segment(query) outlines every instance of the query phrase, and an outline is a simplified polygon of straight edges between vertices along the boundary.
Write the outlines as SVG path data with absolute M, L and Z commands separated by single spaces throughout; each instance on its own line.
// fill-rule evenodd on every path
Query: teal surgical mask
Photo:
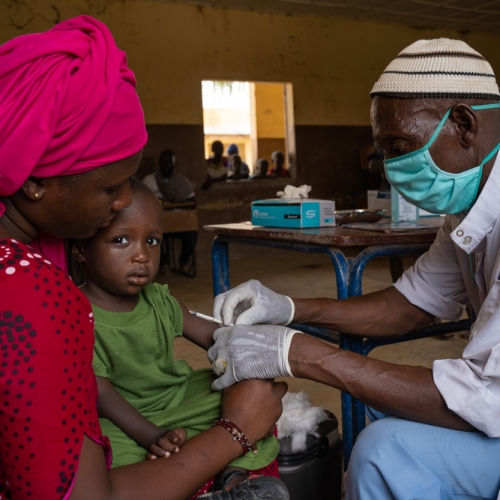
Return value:
M 407 201 L 428 212 L 443 214 L 452 214 L 470 209 L 476 200 L 482 173 L 483 165 L 489 161 L 500 148 L 500 143 L 484 158 L 480 165 L 460 173 L 451 173 L 441 170 L 432 159 L 429 149 L 444 125 L 450 114 L 451 108 L 445 114 L 429 141 L 423 148 L 396 158 L 384 160 L 384 165 L 387 178 L 391 184 Z M 476 110 L 500 108 L 500 103 L 470 106 Z

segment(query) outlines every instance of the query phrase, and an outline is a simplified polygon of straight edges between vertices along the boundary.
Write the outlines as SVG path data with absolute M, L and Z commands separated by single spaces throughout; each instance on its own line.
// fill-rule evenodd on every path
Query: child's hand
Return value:
M 177 428 L 166 432 L 165 434 L 158 439 L 158 441 L 151 446 L 146 456 L 147 460 L 152 460 L 163 457 L 165 458 L 169 457 L 171 453 L 177 453 L 185 442 L 187 437 L 185 429 L 181 428 Z

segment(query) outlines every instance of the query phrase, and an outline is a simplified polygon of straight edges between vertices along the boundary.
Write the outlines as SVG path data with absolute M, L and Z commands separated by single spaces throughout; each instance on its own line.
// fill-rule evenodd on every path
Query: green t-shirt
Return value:
M 142 414 L 147 418 L 160 411 L 177 407 L 183 401 L 188 380 L 192 370 L 185 360 L 173 361 L 173 340 L 182 336 L 183 322 L 182 312 L 178 303 L 168 292 L 168 287 L 152 283 L 139 293 L 139 302 L 133 311 L 124 313 L 112 312 L 93 306 L 96 328 L 93 366 L 95 375 L 108 378 L 120 394 Z
M 160 427 L 166 429 L 184 427 L 189 438 L 211 427 L 214 420 L 220 417 L 220 410 L 222 393 L 213 391 L 211 385 L 216 375 L 210 370 L 192 370 L 185 360 L 175 362 L 173 356 L 173 340 L 182 336 L 183 318 L 179 303 L 168 293 L 168 287 L 153 283 L 140 292 L 138 304 L 133 311 L 125 313 L 115 313 L 93 306 L 95 322 L 95 340 L 93 366 L 95 375 L 108 378 L 120 394 L 145 417 Z M 110 438 L 113 454 L 113 467 L 126 465 L 144 460 L 146 452 L 109 420 L 100 418 L 102 433 Z M 271 463 L 280 449 L 277 439 L 273 437 L 258 442 L 259 454 L 249 453 L 230 464 L 254 471 Z

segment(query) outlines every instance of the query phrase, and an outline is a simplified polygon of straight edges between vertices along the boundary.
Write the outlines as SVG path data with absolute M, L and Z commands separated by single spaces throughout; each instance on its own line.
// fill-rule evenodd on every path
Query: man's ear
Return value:
M 450 118 L 458 127 L 460 135 L 459 140 L 463 147 L 467 149 L 474 144 L 477 134 L 478 126 L 476 114 L 472 108 L 465 104 L 462 103 L 454 105 L 450 112 Z
M 24 182 L 21 188 L 26 196 L 30 199 L 36 201 L 42 199 L 45 193 L 45 179 L 33 177 L 31 176 Z
M 71 252 L 73 259 L 81 264 L 85 263 L 86 262 L 84 252 L 84 248 L 83 241 L 81 240 L 73 240 L 71 244 Z

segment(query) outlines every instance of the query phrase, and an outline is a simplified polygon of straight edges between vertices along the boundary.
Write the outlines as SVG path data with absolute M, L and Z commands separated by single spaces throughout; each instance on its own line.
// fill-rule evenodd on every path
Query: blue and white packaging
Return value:
M 335 226 L 335 202 L 327 200 L 307 199 L 273 199 L 254 201 L 252 204 L 252 225 L 272 227 L 297 228 L 330 227 Z
M 406 222 L 412 222 L 417 223 L 419 219 L 419 208 L 411 204 L 407 201 L 391 186 L 391 199 L 392 221 L 395 222 L 405 221 Z

